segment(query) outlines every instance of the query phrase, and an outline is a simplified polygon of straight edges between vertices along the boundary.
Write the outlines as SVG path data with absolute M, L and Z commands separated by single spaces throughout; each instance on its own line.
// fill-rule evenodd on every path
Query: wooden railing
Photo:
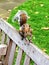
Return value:
M 5 56 L 4 57 L 3 65 L 12 65 L 14 56 L 16 49 L 17 45 L 19 47 L 18 54 L 17 56 L 15 65 L 20 65 L 21 60 L 22 56 L 22 52 L 23 54 L 25 51 L 26 55 L 24 61 L 24 65 L 29 65 L 30 63 L 30 59 L 31 59 L 35 62 L 34 65 L 49 65 L 49 56 L 43 52 L 36 46 L 32 43 L 29 43 L 29 45 L 24 43 L 26 43 L 26 41 L 25 40 L 21 40 L 21 36 L 19 34 L 17 30 L 16 32 L 16 29 L 12 27 L 9 23 L 2 19 L 0 19 L 0 33 L 2 33 L 1 38 L 2 42 L 1 40 L 1 44 L 2 44 L 6 43 L 7 47 L 7 51 Z

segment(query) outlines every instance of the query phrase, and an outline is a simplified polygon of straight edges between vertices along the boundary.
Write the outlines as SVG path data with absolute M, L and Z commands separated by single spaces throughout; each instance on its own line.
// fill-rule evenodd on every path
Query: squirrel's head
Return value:
M 32 33 L 32 29 L 31 29 L 29 24 L 23 24 L 21 28 L 21 31 L 24 32 L 25 35 L 31 35 Z

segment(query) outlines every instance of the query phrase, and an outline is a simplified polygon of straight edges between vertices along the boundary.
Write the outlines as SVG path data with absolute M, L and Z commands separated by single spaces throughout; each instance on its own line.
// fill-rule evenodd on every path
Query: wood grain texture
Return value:
M 1 30 L 0 28 L 0 32 L 1 34 Z
M 23 53 L 22 49 L 19 48 L 18 53 L 16 60 L 16 64 L 14 65 L 20 65 L 21 60 L 22 56 L 22 51 Z
M 35 62 L 34 65 L 37 65 Z
M 6 42 L 6 44 L 9 46 L 10 39 L 8 35 L 7 37 Z
M 1 44 L 4 44 L 5 38 L 5 34 L 2 30 L 2 33 Z
M 16 45 L 13 41 L 12 45 L 10 54 L 9 58 L 8 65 L 12 65 L 14 57 L 14 54 L 16 49 Z
M 0 57 L 2 55 L 6 55 L 7 47 L 6 45 L 2 44 L 0 46 Z
M 30 58 L 27 54 L 25 57 L 24 65 L 30 65 Z
M 4 65 L 8 65 L 9 58 L 11 50 L 12 44 L 12 40 L 10 40 L 9 45 L 8 47 L 6 57 L 5 55 Z
M 0 65 L 2 65 L 2 61 L 0 61 Z
M 20 48 L 24 50 L 24 53 L 25 51 L 27 55 L 38 65 L 49 65 L 49 56 L 43 52 L 36 46 L 33 44 L 29 43 L 29 46 L 28 44 L 24 44 L 26 43 L 24 39 L 22 42 L 21 37 L 15 29 L 8 23 L 2 19 L 0 19 L 0 28 L 13 40 Z

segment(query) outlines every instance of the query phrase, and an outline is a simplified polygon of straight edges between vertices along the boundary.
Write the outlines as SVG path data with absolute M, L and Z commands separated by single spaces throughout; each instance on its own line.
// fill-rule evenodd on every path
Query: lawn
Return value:
M 27 0 L 26 2 L 19 6 L 14 8 L 11 12 L 10 16 L 8 20 L 8 22 L 18 30 L 19 28 L 19 26 L 17 22 L 13 23 L 12 20 L 13 16 L 15 15 L 18 10 L 25 10 L 28 14 L 30 17 L 30 19 L 28 19 L 27 23 L 30 24 L 31 28 L 33 29 L 33 33 L 32 42 L 36 45 L 46 53 L 49 54 L 49 0 Z M 31 65 L 33 65 L 32 63 Z M 44 30 L 44 28 L 45 28 L 45 29 Z

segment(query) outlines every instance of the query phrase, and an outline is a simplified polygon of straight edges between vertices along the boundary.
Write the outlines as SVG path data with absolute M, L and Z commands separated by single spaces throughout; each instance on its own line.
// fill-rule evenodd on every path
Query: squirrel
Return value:
M 30 36 L 30 40 L 29 41 L 31 40 L 32 36 L 32 29 L 31 29 L 29 24 L 27 24 L 27 19 L 29 18 L 27 13 L 25 13 L 27 12 L 23 10 L 19 10 L 15 15 L 12 20 L 13 21 L 19 20 L 18 21 L 19 25 L 20 23 L 19 33 L 21 36 L 23 41 L 24 37 L 26 40 L 27 36 Z
M 31 30 L 30 25 L 25 23 L 25 24 L 22 25 L 19 30 L 19 34 L 22 36 L 22 41 L 25 37 L 26 42 L 27 40 L 27 36 L 31 37 L 29 38 L 29 42 L 33 42 L 31 41 L 32 37 L 32 28 Z
M 29 17 L 26 11 L 22 10 L 18 10 L 18 11 L 14 16 L 12 19 L 12 22 L 16 22 L 16 19 L 20 25 L 21 27 L 25 22 L 26 24 L 27 20 Z

